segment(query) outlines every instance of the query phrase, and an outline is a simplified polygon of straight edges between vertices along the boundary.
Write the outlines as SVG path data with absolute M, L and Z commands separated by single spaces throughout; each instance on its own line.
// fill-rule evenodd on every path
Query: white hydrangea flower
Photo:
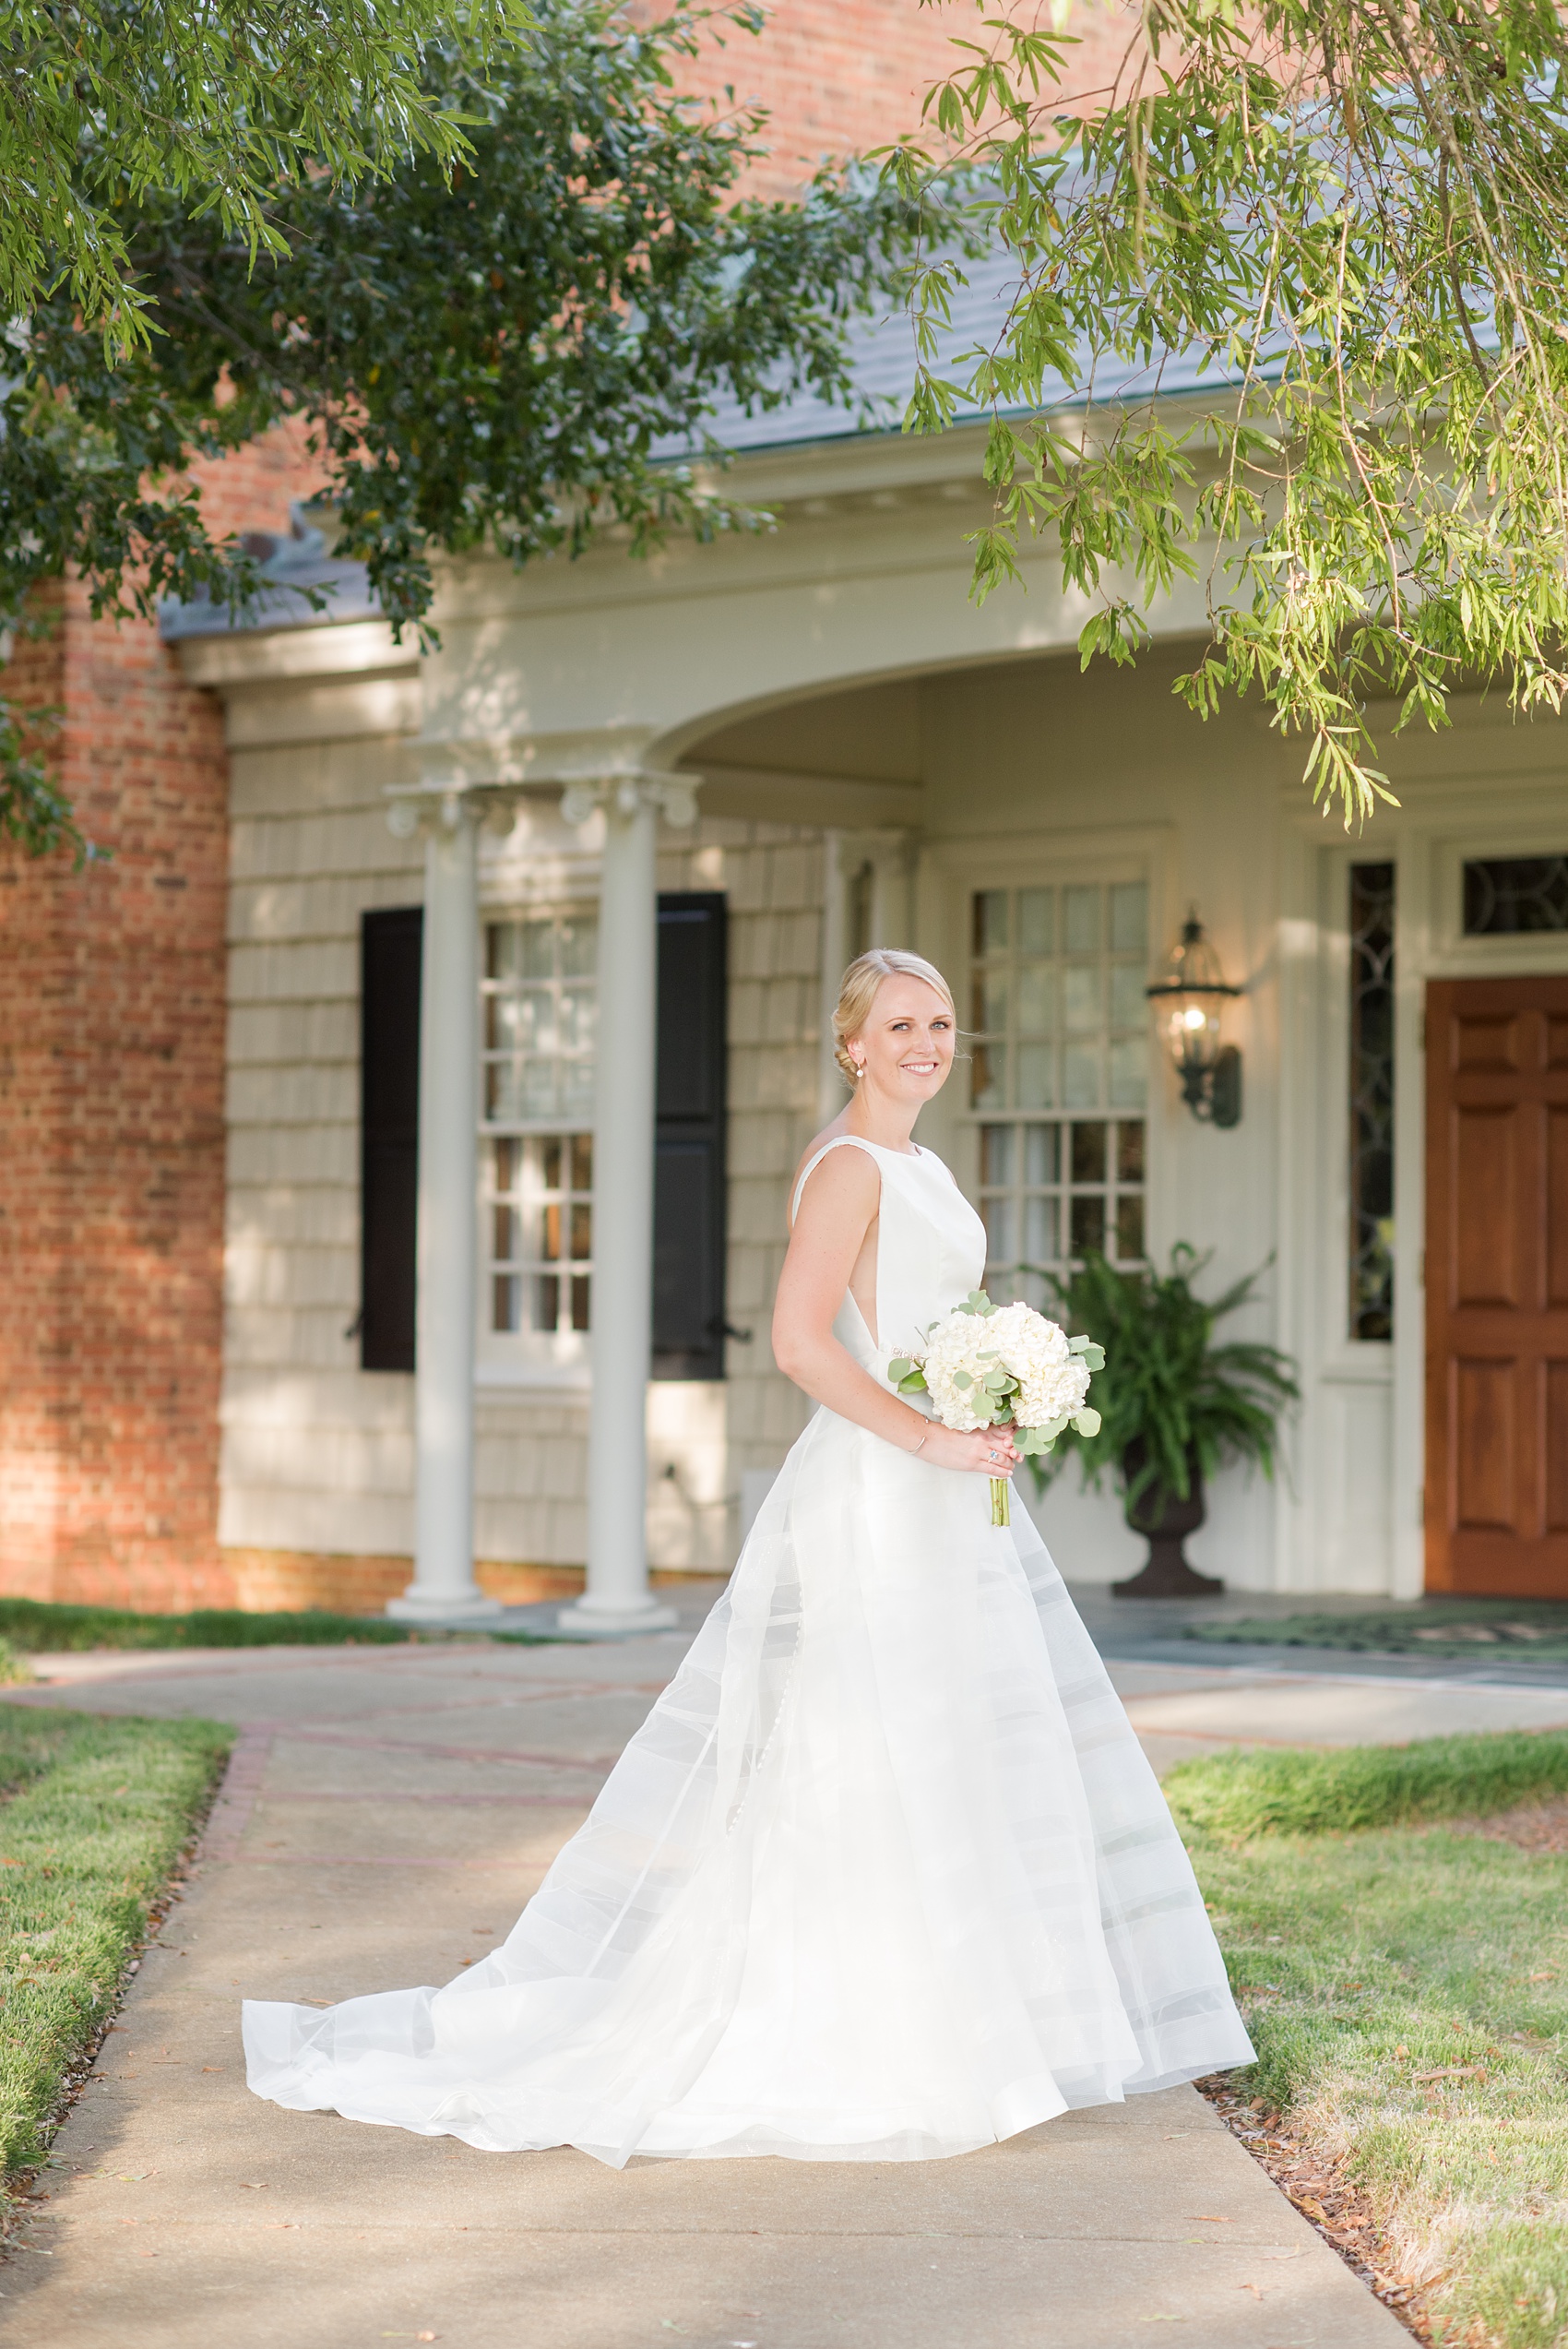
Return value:
M 999 1309 L 987 1322 L 998 1357 L 1020 1384 L 1013 1407 L 1017 1425 L 1024 1427 L 1041 1426 L 1075 1413 L 1082 1408 L 1088 1393 L 1089 1373 L 1080 1357 L 1072 1353 L 1063 1330 L 1022 1302 Z
M 931 1331 L 923 1366 L 927 1389 L 944 1425 L 968 1432 L 992 1424 L 990 1411 L 975 1409 L 975 1397 L 983 1393 L 983 1380 L 997 1365 L 998 1357 L 989 1337 L 992 1319 L 959 1310 Z
M 1000 1371 L 1017 1385 L 1002 1414 L 1020 1428 L 1057 1428 L 1085 1409 L 1091 1372 L 1079 1352 L 1073 1351 L 1062 1328 L 1021 1301 L 983 1314 L 959 1308 L 931 1330 L 923 1364 L 924 1383 L 943 1425 L 968 1432 L 992 1425 L 994 1416 L 987 1402 L 987 1378 Z

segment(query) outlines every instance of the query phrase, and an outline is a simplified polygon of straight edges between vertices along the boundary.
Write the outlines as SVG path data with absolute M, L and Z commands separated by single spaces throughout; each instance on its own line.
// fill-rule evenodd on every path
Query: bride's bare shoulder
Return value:
M 827 1174 L 829 1191 L 839 1190 L 854 1198 L 862 1191 L 880 1187 L 879 1171 L 868 1152 L 861 1149 L 829 1150 L 828 1146 L 845 1135 L 848 1127 L 842 1115 L 819 1131 L 802 1154 L 792 1176 L 790 1196 L 793 1208 L 807 1171 L 825 1151 L 828 1151 L 818 1172 Z
M 813 1157 L 826 1146 L 846 1132 L 846 1113 L 842 1113 L 814 1134 L 802 1153 L 795 1169 L 797 1176 Z

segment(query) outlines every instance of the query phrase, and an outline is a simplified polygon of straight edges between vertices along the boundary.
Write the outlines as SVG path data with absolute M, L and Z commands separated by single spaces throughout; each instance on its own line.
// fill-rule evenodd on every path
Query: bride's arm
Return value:
M 806 1183 L 778 1285 L 772 1324 L 772 1352 L 780 1369 L 816 1401 L 889 1443 L 938 1465 L 992 1475 L 1008 1473 L 1017 1458 L 1006 1432 L 999 1429 L 969 1434 L 946 1429 L 912 1409 L 860 1366 L 834 1335 L 832 1326 L 879 1203 L 880 1174 L 873 1162 L 860 1149 L 837 1149 L 826 1155 Z

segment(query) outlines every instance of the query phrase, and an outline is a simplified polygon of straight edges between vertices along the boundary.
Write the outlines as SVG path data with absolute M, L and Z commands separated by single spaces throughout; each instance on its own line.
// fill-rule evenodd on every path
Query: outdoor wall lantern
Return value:
M 1237 1126 L 1241 1112 L 1241 1060 L 1239 1049 L 1219 1040 L 1223 1001 L 1240 996 L 1241 990 L 1226 983 L 1219 960 L 1193 909 L 1160 980 L 1146 991 L 1155 1009 L 1156 1026 L 1181 1081 L 1182 1096 L 1195 1118 L 1225 1129 Z

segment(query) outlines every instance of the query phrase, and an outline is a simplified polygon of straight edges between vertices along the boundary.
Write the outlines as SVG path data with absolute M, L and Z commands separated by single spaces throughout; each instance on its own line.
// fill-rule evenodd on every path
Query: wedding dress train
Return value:
M 992 1528 L 986 1480 L 933 1467 L 820 1408 L 785 1461 L 722 1598 L 505 1944 L 447 1985 L 353 1998 L 327 2010 L 247 2001 L 244 2031 L 251 2088 L 273 2101 L 505 2151 L 570 2144 L 618 2166 L 634 2154 L 886 2160 L 957 2154 L 1078 2106 L 1120 2099 L 1253 2059 L 1198 1889 L 1158 1785 L 1048 1553 L 1019 1505 L 1011 1529 Z M 981 1281 L 984 1229 L 932 1153 L 907 1154 L 842 1137 L 874 1156 L 882 1174 L 875 1340 L 848 1296 L 836 1333 L 875 1377 Z

